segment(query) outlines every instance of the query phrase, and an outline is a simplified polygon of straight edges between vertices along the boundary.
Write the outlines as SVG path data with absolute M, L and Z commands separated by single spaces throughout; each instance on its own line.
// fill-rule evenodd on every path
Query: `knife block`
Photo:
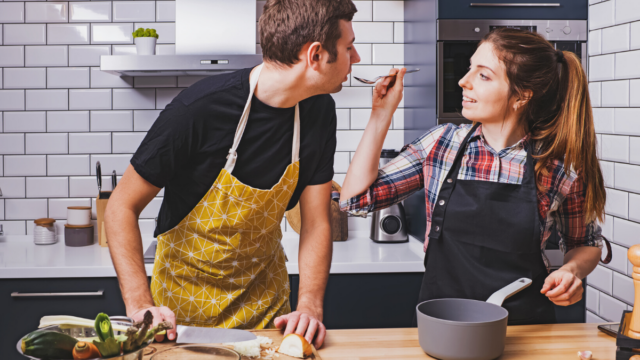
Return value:
M 640 305 L 640 244 L 631 247 L 628 251 L 628 259 L 633 265 L 633 272 L 632 276 L 635 290 L 634 307 L 634 311 L 623 311 L 618 334 L 616 341 L 617 348 L 616 355 L 616 360 L 635 360 L 640 358 L 640 308 L 637 306 Z
M 108 201 L 108 196 L 102 195 L 101 197 L 99 193 L 99 195 L 96 199 L 96 206 L 98 230 L 98 242 L 100 246 L 104 247 L 108 247 L 106 232 L 104 224 L 104 216 Z M 110 195 L 110 192 L 104 191 L 100 193 L 102 194 Z

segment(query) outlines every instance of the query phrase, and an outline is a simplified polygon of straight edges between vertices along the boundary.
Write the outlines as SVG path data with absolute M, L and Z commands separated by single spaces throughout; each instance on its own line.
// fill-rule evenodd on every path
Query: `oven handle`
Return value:
M 444 92 L 444 84 L 443 80 L 444 74 L 444 43 L 438 40 L 437 45 L 437 54 L 436 52 L 437 60 L 436 66 L 437 72 L 437 90 L 436 95 L 437 99 L 437 117 L 438 119 L 442 116 L 444 108 L 444 102 L 443 98 Z
M 12 292 L 10 297 L 45 297 L 78 296 L 86 297 L 89 296 L 101 296 L 104 294 L 104 290 L 100 290 L 95 292 L 69 292 L 47 293 L 28 293 Z
M 470 3 L 470 7 L 559 7 L 562 5 L 559 3 Z

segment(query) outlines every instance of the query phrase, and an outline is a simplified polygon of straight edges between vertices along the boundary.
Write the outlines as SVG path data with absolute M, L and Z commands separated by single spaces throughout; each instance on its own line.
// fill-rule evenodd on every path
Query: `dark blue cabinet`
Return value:
M 0 359 L 7 360 L 15 360 L 26 359 L 17 352 L 16 345 L 20 338 L 38 327 L 41 316 L 49 315 L 71 315 L 91 319 L 101 312 L 111 315 L 126 315 L 125 308 L 119 287 L 117 278 L 66 278 L 44 279 L 0 279 L 0 309 L 2 309 L 2 320 L 0 320 Z M 40 296 L 16 297 L 11 295 L 16 292 L 22 294 L 45 293 L 70 293 L 70 296 Z M 80 293 L 92 293 L 102 290 L 102 296 L 85 296 Z
M 438 5 L 438 19 L 511 19 L 515 20 L 524 19 L 551 20 L 586 20 L 588 17 L 588 0 L 439 0 Z M 536 6 L 523 6 L 530 4 L 540 4 Z M 498 4 L 504 4 L 504 6 L 494 6 Z M 558 4 L 560 6 L 547 6 Z

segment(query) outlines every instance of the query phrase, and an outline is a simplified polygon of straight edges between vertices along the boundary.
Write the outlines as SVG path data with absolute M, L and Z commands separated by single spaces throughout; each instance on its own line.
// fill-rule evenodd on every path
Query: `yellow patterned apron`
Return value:
M 151 287 L 153 298 L 156 306 L 167 306 L 173 310 L 178 324 L 195 326 L 252 329 L 274 328 L 273 319 L 290 311 L 289 297 L 290 289 L 283 248 L 280 242 L 282 235 L 280 224 L 288 203 L 297 184 L 299 171 L 299 138 L 300 130 L 299 105 L 295 106 L 295 115 L 292 160 L 278 183 L 268 190 L 255 189 L 242 183 L 232 175 L 237 156 L 236 152 L 248 120 L 253 94 L 262 68 L 260 64 L 250 76 L 250 94 L 236 132 L 233 145 L 229 152 L 227 163 L 208 192 L 191 212 L 174 228 L 158 237 L 158 246 Z

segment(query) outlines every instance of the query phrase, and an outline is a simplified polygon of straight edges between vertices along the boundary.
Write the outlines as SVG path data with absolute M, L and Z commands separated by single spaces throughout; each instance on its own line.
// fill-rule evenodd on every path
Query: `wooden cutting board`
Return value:
M 149 360 L 156 353 L 172 347 L 177 346 L 175 342 L 165 342 L 159 343 L 153 343 L 145 349 L 143 360 Z M 280 329 L 270 329 L 266 330 L 252 330 L 250 331 L 258 336 L 264 336 L 273 340 L 274 344 L 279 346 L 284 336 Z M 274 357 L 273 360 L 301 360 L 298 358 L 292 357 L 278 353 L 279 357 Z M 322 359 L 314 348 L 314 354 L 306 359 L 317 360 L 322 360 Z M 242 356 L 242 360 L 259 360 L 262 358 L 251 358 Z M 220 345 L 218 344 L 208 344 L 211 345 Z M 178 360 L 182 359 L 174 359 Z

